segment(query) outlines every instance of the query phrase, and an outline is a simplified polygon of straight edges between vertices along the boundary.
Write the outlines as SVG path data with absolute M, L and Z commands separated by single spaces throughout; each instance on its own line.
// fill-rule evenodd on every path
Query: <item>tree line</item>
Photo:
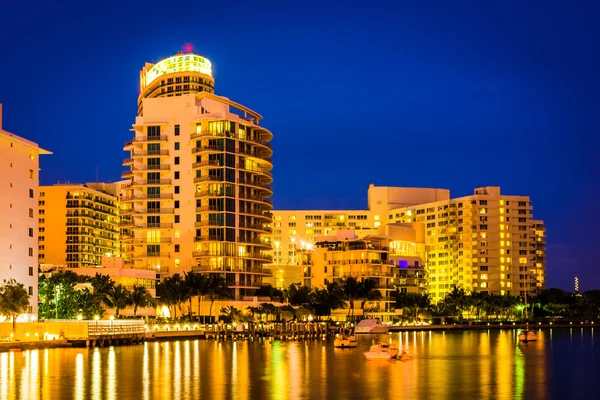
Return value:
M 475 320 L 510 320 L 532 318 L 585 318 L 590 319 L 597 318 L 600 314 L 600 290 L 591 290 L 580 295 L 553 288 L 542 290 L 539 295 L 528 298 L 526 303 L 524 298 L 506 295 L 502 296 L 478 292 L 473 292 L 460 288 L 454 287 L 444 298 L 436 304 L 432 304 L 428 294 L 396 293 L 396 309 L 403 309 L 403 315 L 413 318 L 435 316 L 443 316 L 450 317 L 460 320 L 468 319 Z
M 145 286 L 134 284 L 131 290 L 120 284 L 116 284 L 109 276 L 97 273 L 94 277 L 79 275 L 71 271 L 41 275 L 38 282 L 40 301 L 38 311 L 40 319 L 73 319 L 80 315 L 85 319 L 102 318 L 107 308 L 115 308 L 115 317 L 119 317 L 120 311 L 131 306 L 135 317 L 139 308 L 151 307 L 155 305 L 155 301 Z M 77 285 L 84 286 L 78 289 Z

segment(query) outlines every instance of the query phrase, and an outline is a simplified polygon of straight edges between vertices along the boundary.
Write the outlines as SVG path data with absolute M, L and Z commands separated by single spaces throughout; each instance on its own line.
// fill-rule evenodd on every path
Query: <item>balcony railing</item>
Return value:
M 167 252 L 145 252 L 147 253 L 135 254 L 134 253 L 134 258 L 169 258 L 171 253 Z
M 195 223 L 195 227 L 218 226 L 216 227 L 224 226 L 224 222 L 223 221 L 211 220 L 207 220 L 205 221 L 196 221 Z
M 135 224 L 134 228 L 137 229 L 170 229 L 174 226 L 173 225 L 172 223 L 147 223 L 143 224 Z
M 136 157 L 155 156 L 168 156 L 169 154 L 169 150 L 146 150 L 144 151 L 137 151 L 131 154 L 132 157 Z
M 135 172 L 144 171 L 149 171 L 164 170 L 162 171 L 170 170 L 170 165 L 168 164 L 156 164 L 154 165 L 143 165 L 135 166 L 131 168 L 131 171 Z
M 205 160 L 207 161 L 196 162 L 192 164 L 192 168 L 197 168 L 209 166 L 213 166 L 217 167 L 222 166 L 220 162 L 217 160 Z
M 265 231 L 270 232 L 271 230 L 271 228 L 264 226 L 261 224 L 257 224 L 240 222 L 238 226 L 239 228 L 244 229 L 252 229 Z
M 242 243 L 247 243 L 265 246 L 269 246 L 271 245 L 267 242 L 261 240 L 260 238 L 238 237 L 237 240 L 237 242 Z
M 203 251 L 197 251 L 193 252 L 193 257 L 223 257 L 246 258 L 250 258 L 262 260 L 272 262 L 272 256 L 263 253 L 257 252 L 247 252 L 242 254 L 233 252 L 225 252 L 205 250 Z
M 197 213 L 209 211 L 215 211 L 217 212 L 221 211 L 221 212 L 225 211 L 222 207 L 214 205 L 205 205 L 207 206 L 196 207 L 196 211 Z
M 129 146 L 133 143 L 154 142 L 163 141 L 167 141 L 169 136 L 165 135 L 159 135 L 157 136 L 139 136 L 135 137 L 132 141 L 126 142 L 125 146 Z
M 197 183 L 209 181 L 217 181 L 215 182 L 221 181 L 225 181 L 225 178 L 220 176 L 208 175 L 204 175 L 206 176 L 195 177 L 194 179 L 194 183 Z
M 147 194 L 137 195 L 125 197 L 122 198 L 122 201 L 126 201 L 147 200 L 165 200 L 172 199 L 174 194 L 170 194 L 166 193 L 164 194 Z
M 133 240 L 134 245 L 135 244 L 167 244 L 172 242 L 172 240 L 169 236 L 165 238 L 161 237 L 160 239 L 155 239 L 149 240 L 146 238 L 137 238 Z
M 171 183 L 171 179 L 149 179 L 145 180 L 137 180 L 133 181 L 133 186 L 157 185 L 170 185 Z
M 198 236 L 194 238 L 194 242 L 217 241 L 222 241 L 225 239 L 221 236 L 217 235 L 208 235 L 206 236 Z
M 237 181 L 236 181 L 238 184 L 249 185 L 262 188 L 267 190 L 272 193 L 272 190 L 271 185 L 264 183 L 254 181 L 247 179 L 237 179 Z
M 212 151 L 216 151 L 216 152 L 220 151 L 224 151 L 224 146 L 220 145 L 204 145 L 206 146 L 201 146 L 192 148 L 192 152 L 193 154 L 203 152 Z

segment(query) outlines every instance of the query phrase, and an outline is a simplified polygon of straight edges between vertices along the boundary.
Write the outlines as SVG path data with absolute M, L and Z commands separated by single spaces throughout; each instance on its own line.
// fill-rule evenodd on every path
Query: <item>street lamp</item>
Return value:
M 114 333 L 113 326 L 114 315 L 112 315 L 109 317 L 110 321 L 111 335 L 115 334 Z
M 96 325 L 95 334 L 98 335 L 98 321 L 100 317 L 97 315 L 95 315 L 94 318 L 96 322 Z

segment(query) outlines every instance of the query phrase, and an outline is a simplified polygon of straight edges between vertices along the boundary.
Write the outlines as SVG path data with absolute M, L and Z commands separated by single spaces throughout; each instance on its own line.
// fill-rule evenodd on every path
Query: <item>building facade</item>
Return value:
M 161 276 L 189 271 L 222 274 L 235 298 L 252 295 L 262 284 L 262 278 L 272 273 L 262 265 L 271 262 L 271 229 L 272 161 L 271 132 L 259 125 L 262 116 L 246 107 L 213 93 L 214 82 L 208 59 L 192 54 L 179 54 L 167 59 L 169 67 L 156 69 L 148 64 L 143 68 L 139 113 L 133 126 L 134 138 L 123 147 L 129 154 L 123 164 L 128 168 L 122 176 L 129 181 L 123 187 L 121 222 L 125 260 L 136 267 L 153 269 Z
M 30 307 L 26 315 L 20 319 L 29 319 L 37 317 L 38 287 L 38 268 L 37 264 L 38 250 L 38 198 L 39 176 L 39 154 L 52 154 L 41 148 L 35 143 L 13 134 L 2 129 L 2 107 L 0 103 L 0 183 L 3 187 L 0 191 L 0 283 L 4 280 L 14 279 L 24 285 L 30 296 Z
M 89 184 L 58 184 L 51 186 L 44 186 L 40 187 L 39 212 L 39 265 L 47 264 L 64 266 L 68 268 L 92 268 L 101 266 L 104 257 L 120 257 L 119 236 L 119 204 L 116 185 L 106 185 L 97 190 Z
M 433 301 L 437 302 L 455 286 L 496 295 L 509 294 L 515 296 L 534 295 L 545 285 L 545 232 L 543 221 L 533 220 L 531 200 L 528 196 L 513 196 L 501 194 L 499 187 L 476 188 L 473 195 L 452 199 L 447 189 L 377 187 L 372 184 L 368 191 L 368 210 L 320 211 L 288 210 L 274 211 L 273 241 L 274 245 L 273 262 L 274 277 L 270 282 L 281 288 L 297 282 L 304 273 L 299 255 L 305 247 L 313 247 L 319 239 L 316 235 L 331 235 L 337 230 L 354 228 L 359 239 L 371 235 L 383 235 L 389 240 L 390 260 L 395 261 L 393 252 L 404 258 L 414 253 L 415 259 L 402 259 L 403 265 L 418 267 L 405 269 L 406 277 L 416 277 L 420 288 L 425 286 Z M 406 237 L 396 224 L 408 224 L 413 231 Z M 421 279 L 427 277 L 425 284 Z

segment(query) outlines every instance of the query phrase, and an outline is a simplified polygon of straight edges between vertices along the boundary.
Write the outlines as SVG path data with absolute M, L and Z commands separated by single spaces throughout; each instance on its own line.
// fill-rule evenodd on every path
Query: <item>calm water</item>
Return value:
M 567 399 L 597 398 L 597 385 L 600 379 L 600 335 L 592 329 L 556 329 L 551 331 L 538 331 L 538 342 L 518 345 L 514 331 L 396 333 L 377 337 L 402 343 L 413 357 L 411 361 L 367 361 L 362 353 L 367 350 L 373 337 L 361 337 L 358 349 L 334 349 L 328 341 L 298 342 L 259 341 L 219 342 L 198 340 L 155 343 L 133 346 L 98 349 L 61 349 L 0 353 L 0 399 L 102 399 L 106 398 L 139 399 L 307 399 L 459 399 L 499 398 Z

